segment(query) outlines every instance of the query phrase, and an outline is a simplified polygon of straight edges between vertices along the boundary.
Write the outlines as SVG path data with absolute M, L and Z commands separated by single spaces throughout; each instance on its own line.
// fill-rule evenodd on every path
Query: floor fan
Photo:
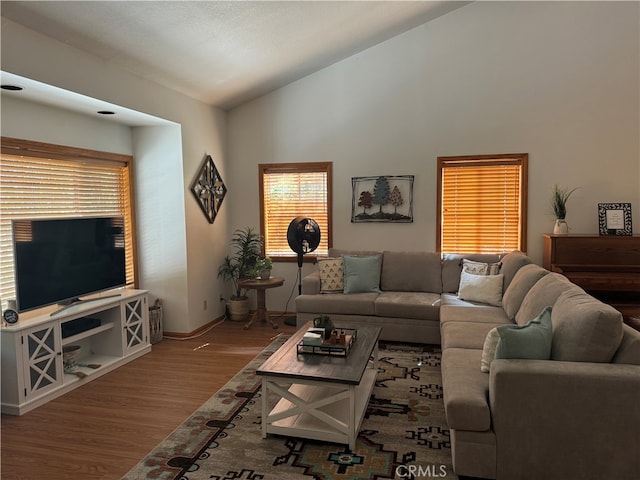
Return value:
M 300 295 L 301 293 L 301 270 L 303 262 L 303 255 L 314 251 L 319 245 L 321 237 L 320 229 L 316 221 L 312 219 L 300 216 L 293 219 L 290 223 L 287 232 L 287 240 L 290 247 L 297 254 L 298 274 L 298 289 Z
M 290 223 L 287 232 L 287 240 L 290 247 L 297 255 L 298 273 L 297 279 L 298 283 L 298 294 L 300 295 L 302 291 L 301 281 L 302 277 L 302 267 L 304 254 L 312 252 L 318 247 L 321 237 L 320 228 L 315 220 L 300 216 L 293 219 Z M 285 320 L 285 323 L 295 325 L 295 319 L 292 324 Z

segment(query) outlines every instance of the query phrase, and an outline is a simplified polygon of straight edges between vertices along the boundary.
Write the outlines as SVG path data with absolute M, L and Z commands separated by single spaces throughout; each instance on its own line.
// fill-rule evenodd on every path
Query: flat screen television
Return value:
M 124 219 L 120 216 L 107 217 L 42 219 L 17 219 L 12 221 L 13 242 L 17 305 L 19 311 L 26 311 L 54 304 L 66 305 L 79 301 L 80 297 L 126 285 Z

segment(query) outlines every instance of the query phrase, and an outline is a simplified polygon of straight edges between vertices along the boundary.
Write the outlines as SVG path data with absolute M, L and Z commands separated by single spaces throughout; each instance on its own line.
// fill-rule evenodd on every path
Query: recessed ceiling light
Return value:
M 15 85 L 1 85 L 0 88 L 5 90 L 14 91 L 19 91 L 23 90 L 23 87 L 22 87 Z
M 103 115 L 115 115 L 115 112 L 106 110 L 102 110 L 97 112 L 97 113 Z

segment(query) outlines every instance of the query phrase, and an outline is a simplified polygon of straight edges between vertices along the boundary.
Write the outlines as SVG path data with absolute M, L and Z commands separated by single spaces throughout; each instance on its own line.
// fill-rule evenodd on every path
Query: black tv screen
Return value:
M 13 240 L 15 267 L 17 305 L 20 312 L 58 303 L 69 303 L 82 296 L 126 285 L 124 221 L 123 217 L 101 217 L 97 218 L 30 219 L 13 220 Z

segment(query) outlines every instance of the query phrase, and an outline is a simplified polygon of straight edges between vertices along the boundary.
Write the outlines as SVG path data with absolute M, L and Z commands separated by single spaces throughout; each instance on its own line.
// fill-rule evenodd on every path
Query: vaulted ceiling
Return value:
M 303 77 L 462 6 L 470 2 L 436 1 L 1 1 L 1 15 L 7 19 L 104 60 L 132 73 L 209 104 L 227 110 Z

